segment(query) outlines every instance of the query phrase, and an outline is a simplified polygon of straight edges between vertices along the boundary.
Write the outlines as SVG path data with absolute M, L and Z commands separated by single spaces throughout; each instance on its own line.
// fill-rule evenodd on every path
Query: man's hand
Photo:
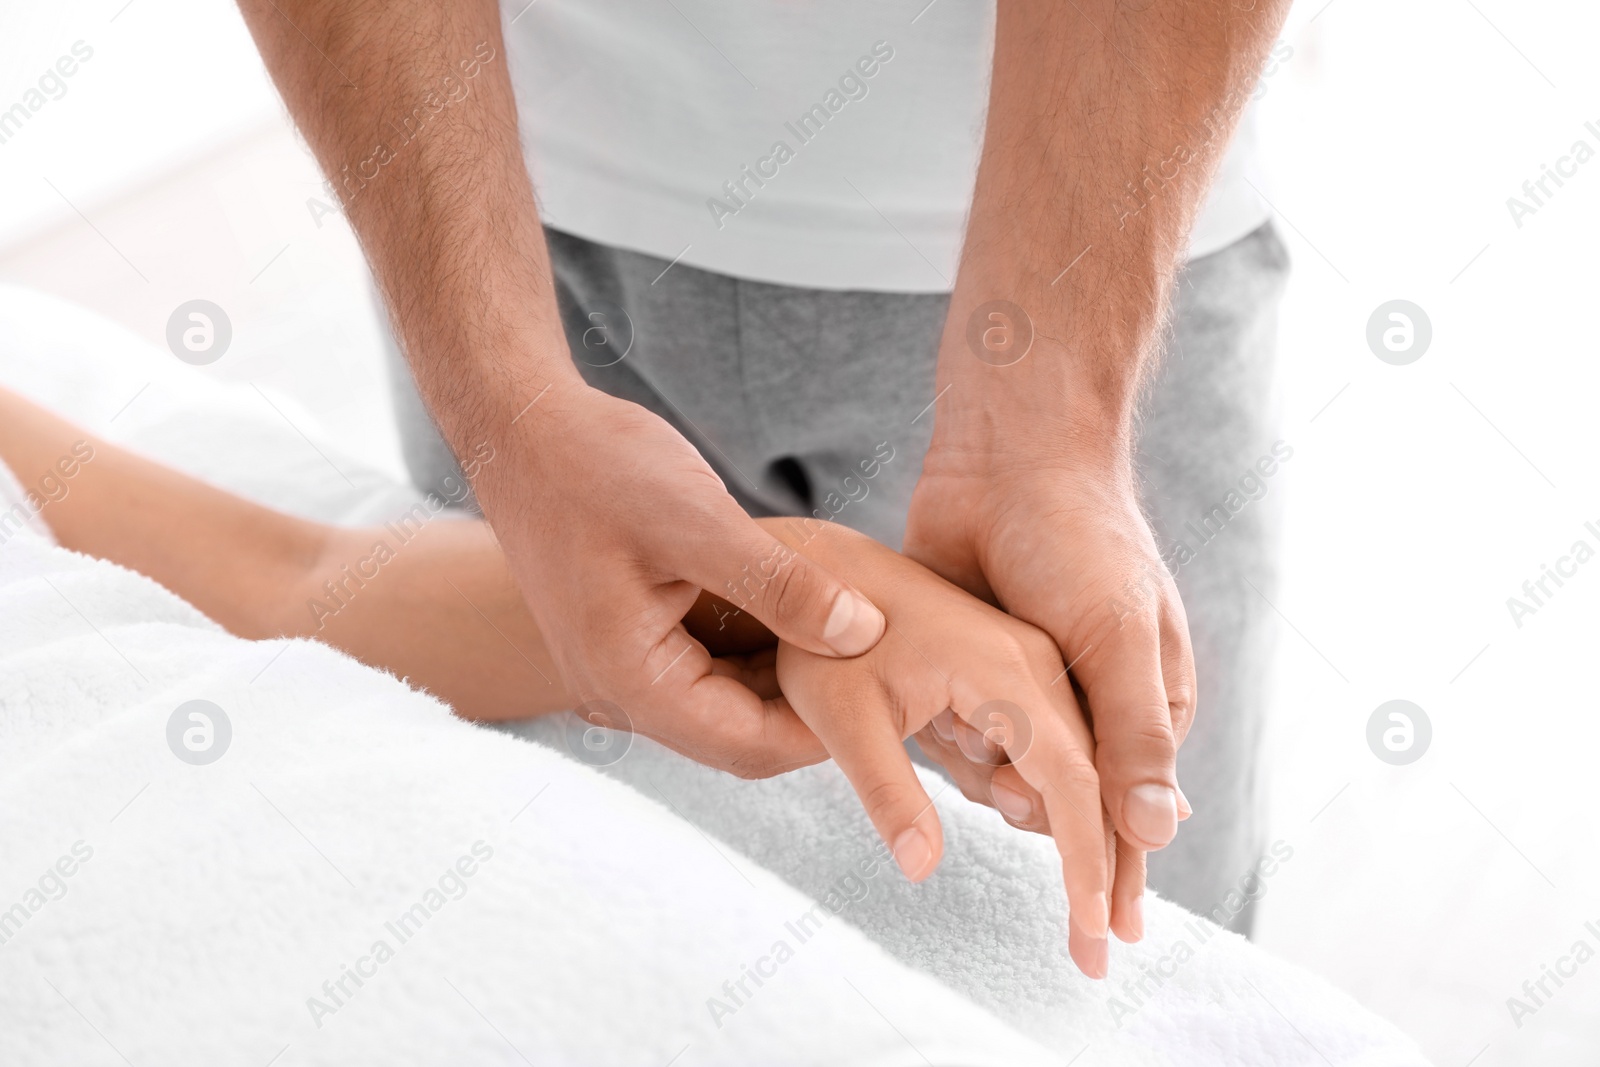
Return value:
M 932 454 L 912 501 L 905 551 L 976 595 L 990 600 L 1052 635 L 1070 668 L 1051 684 L 1069 690 L 1075 678 L 1085 694 L 1096 738 L 1096 763 L 1105 804 L 1123 841 L 1144 852 L 1169 843 L 1188 807 L 1177 790 L 1175 756 L 1194 714 L 1196 681 L 1184 610 L 1129 485 L 1057 470 L 1025 467 L 999 472 L 953 468 Z M 958 753 L 980 767 L 986 761 L 967 744 Z M 949 765 L 959 754 L 936 746 L 931 754 Z M 970 779 L 977 771 L 962 767 L 958 773 Z
M 1183 609 L 1138 506 L 1132 463 L 1136 406 L 1155 361 L 1173 280 L 1198 209 L 1287 8 L 1287 0 L 1192 0 L 1163 6 L 1102 0 L 1009 0 L 998 8 L 989 112 L 966 238 L 939 353 L 934 438 L 912 503 L 906 542 L 908 555 L 1053 635 L 1071 671 L 1055 684 L 1080 684 L 1087 697 L 1105 803 L 1125 849 L 1155 849 L 1171 841 L 1183 806 L 1175 781 L 1175 756 L 1195 707 L 1195 679 Z M 970 794 L 1001 781 L 970 760 L 955 775 Z M 935 734 L 926 746 L 935 757 L 960 766 L 954 746 Z
M 568 687 L 582 700 L 606 699 L 620 706 L 633 727 L 703 762 L 745 774 L 769 773 L 823 758 L 822 748 L 781 700 L 764 704 L 727 664 L 715 664 L 680 624 L 701 586 L 734 601 L 785 640 L 822 655 L 857 655 L 872 647 L 884 628 L 881 613 L 822 568 L 795 556 L 745 515 L 693 447 L 667 424 L 637 406 L 602 395 L 583 383 L 571 361 L 522 145 L 496 0 L 240 0 L 241 9 L 276 83 L 361 239 L 422 394 L 458 457 L 494 456 L 474 465 L 473 486 Z
M 826 758 L 826 751 L 780 696 L 764 700 L 713 659 L 682 623 L 702 589 L 709 590 L 789 643 L 825 657 L 860 655 L 873 647 L 884 632 L 884 616 L 856 590 L 770 534 L 745 514 L 695 448 L 667 423 L 639 406 L 593 390 L 568 390 L 546 410 L 517 422 L 516 433 L 477 474 L 478 495 L 567 687 L 582 699 L 616 703 L 628 719 L 606 725 L 637 730 L 700 762 L 749 777 L 774 774 Z

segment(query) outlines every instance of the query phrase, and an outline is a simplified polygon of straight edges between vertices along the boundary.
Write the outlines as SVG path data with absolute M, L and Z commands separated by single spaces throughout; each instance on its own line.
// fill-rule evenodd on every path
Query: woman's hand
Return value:
M 842 768 L 908 878 L 919 882 L 937 867 L 943 844 L 940 822 L 901 742 L 931 725 L 937 737 L 994 767 L 986 791 L 1005 800 L 1013 824 L 1047 826 L 1058 847 L 1071 914 L 1069 949 L 1082 970 L 1093 978 L 1105 975 L 1108 927 L 1126 941 L 1142 937 L 1143 856 L 1130 850 L 1119 863 L 1114 832 L 1102 805 L 1093 736 L 1078 707 L 1055 641 L 1041 631 L 968 595 L 911 560 L 864 537 L 832 524 L 779 519 L 769 527 L 783 540 L 852 582 L 886 613 L 889 628 L 875 649 L 850 660 L 822 657 L 788 644 L 779 645 L 776 677 L 785 697 Z

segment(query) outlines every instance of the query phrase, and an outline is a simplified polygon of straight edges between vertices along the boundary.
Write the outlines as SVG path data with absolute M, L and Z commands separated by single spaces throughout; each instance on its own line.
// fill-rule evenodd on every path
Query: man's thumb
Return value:
M 753 521 L 746 520 L 747 530 L 741 531 L 734 546 L 725 543 L 711 548 L 717 558 L 700 560 L 695 573 L 683 576 L 760 620 L 781 640 L 820 655 L 840 657 L 858 656 L 873 648 L 886 630 L 886 618 L 864 595 L 803 554 L 770 535 Z

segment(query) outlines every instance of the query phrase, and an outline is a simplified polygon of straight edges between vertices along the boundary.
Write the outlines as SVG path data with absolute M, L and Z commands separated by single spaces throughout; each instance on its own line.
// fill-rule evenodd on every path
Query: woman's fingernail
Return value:
M 953 742 L 956 737 L 953 711 L 948 708 L 932 718 L 931 724 L 937 736 L 946 742 Z
M 886 621 L 881 612 L 863 597 L 849 590 L 843 590 L 836 598 L 825 625 L 822 639 L 840 656 L 854 656 L 862 654 L 874 646 L 884 632 Z
M 1176 790 L 1179 819 L 1181 821 L 1185 820 L 1193 814 L 1193 810 L 1182 790 L 1180 785 Z
M 1132 900 L 1128 907 L 1130 924 L 1132 928 L 1133 936 L 1132 940 L 1136 942 L 1143 939 L 1145 930 L 1143 908 L 1143 898 L 1142 894 Z
M 1151 782 L 1132 787 L 1125 796 L 1123 807 L 1123 817 L 1129 828 L 1140 841 L 1154 848 L 1165 847 L 1176 834 L 1178 818 L 1176 794 L 1172 788 L 1163 784 Z
M 997 781 L 993 781 L 990 786 L 992 798 L 997 809 L 1010 820 L 1015 823 L 1025 823 L 1031 817 L 1034 805 L 1028 796 Z
M 927 837 L 919 829 L 912 827 L 901 832 L 895 840 L 892 846 L 893 855 L 906 877 L 913 882 L 920 882 L 931 873 L 934 863 L 932 846 Z

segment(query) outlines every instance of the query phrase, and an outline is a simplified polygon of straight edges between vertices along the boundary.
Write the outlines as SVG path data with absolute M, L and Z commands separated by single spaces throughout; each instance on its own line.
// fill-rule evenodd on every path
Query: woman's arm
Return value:
M 108 443 L 14 393 L 0 387 L 0 455 L 24 487 L 37 491 L 53 476 L 56 489 L 38 493 L 45 503 L 41 516 L 59 543 L 70 549 L 112 561 L 158 580 L 235 634 L 254 639 L 276 636 L 279 630 L 272 608 L 317 558 L 326 528 L 264 508 Z M 60 461 L 75 451 L 90 458 L 75 465 L 74 474 L 64 478 Z
M 347 528 L 296 518 L 253 502 L 104 441 L 10 391 L 0 388 L 0 457 L 29 488 L 48 476 L 55 480 L 41 516 L 64 547 L 123 565 L 161 583 L 238 636 L 258 640 L 284 636 L 316 638 L 437 694 L 464 717 L 482 720 L 522 718 L 570 708 L 581 701 L 565 688 L 487 524 L 415 510 L 378 526 Z M 776 639 L 749 615 L 715 613 L 707 596 L 687 621 L 714 653 L 774 647 Z M 93 456 L 63 479 L 56 464 L 75 449 Z M 776 696 L 769 652 L 763 671 L 765 696 Z M 744 670 L 741 660 L 728 660 L 716 669 L 736 674 Z

